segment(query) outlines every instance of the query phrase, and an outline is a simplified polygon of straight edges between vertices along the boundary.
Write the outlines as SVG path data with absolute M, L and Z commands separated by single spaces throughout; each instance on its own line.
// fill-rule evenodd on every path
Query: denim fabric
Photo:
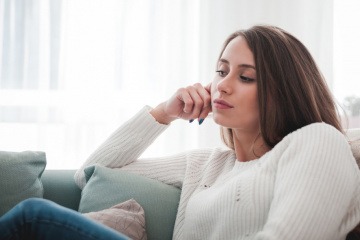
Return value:
M 3 240 L 34 240 L 65 240 L 91 240 L 95 239 L 112 240 L 117 240 L 130 239 L 125 236 L 105 226 L 87 218 L 75 211 L 63 207 L 47 200 L 34 198 L 30 198 L 20 203 L 0 218 L 0 239 Z

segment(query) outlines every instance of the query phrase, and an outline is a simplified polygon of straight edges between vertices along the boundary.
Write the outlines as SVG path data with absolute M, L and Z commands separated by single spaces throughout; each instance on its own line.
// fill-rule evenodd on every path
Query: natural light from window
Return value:
M 334 55 L 333 68 L 334 78 L 333 91 L 339 103 L 340 103 L 347 114 L 347 119 L 345 124 L 350 128 L 360 128 L 360 56 L 360 18 L 359 14 L 360 10 L 360 1 L 356 0 L 348 0 L 344 1 L 340 0 L 335 0 L 334 3 Z
M 77 168 L 111 132 L 146 104 L 153 106 L 169 97 L 177 88 L 198 82 L 207 83 L 211 80 L 215 60 L 225 37 L 238 26 L 233 22 L 245 20 L 246 16 L 240 15 L 235 11 L 231 14 L 220 14 L 214 22 L 213 13 L 224 7 L 222 1 L 195 1 L 191 0 L 155 1 L 96 0 L 12 1 L 0 1 L 0 95 L 0 146 L 3 151 L 37 150 L 46 152 L 48 162 L 47 169 L 60 169 Z M 337 101 L 346 112 L 347 118 L 346 128 L 360 128 L 360 34 L 360 0 L 334 0 L 333 11 L 333 36 L 333 49 L 329 49 L 333 58 L 333 69 L 330 73 L 330 85 Z M 192 148 L 221 145 L 217 126 L 209 121 L 205 121 L 202 128 L 183 122 L 174 123 L 146 152 L 147 156 L 157 156 Z M 305 35 L 310 43 L 316 42 L 309 49 L 316 53 L 321 65 L 329 65 L 319 53 L 317 46 L 321 42 L 314 31 L 320 24 L 308 31 L 309 23 L 299 28 L 300 21 L 295 19 L 290 31 Z M 250 7 L 260 11 L 251 13 L 254 19 L 249 24 L 275 19 L 282 24 L 287 18 L 286 7 L 273 9 L 283 14 L 269 14 L 254 3 L 248 3 Z M 228 12 L 232 5 L 239 7 L 237 0 L 229 1 Z M 304 9 L 312 4 L 312 0 L 300 4 Z M 216 25 L 220 20 L 228 24 Z M 314 19 L 318 12 L 313 9 Z M 210 136 L 208 128 L 215 133 Z

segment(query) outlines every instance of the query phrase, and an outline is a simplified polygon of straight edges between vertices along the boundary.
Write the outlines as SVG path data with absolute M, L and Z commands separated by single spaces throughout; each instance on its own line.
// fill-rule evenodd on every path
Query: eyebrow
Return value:
M 239 65 L 238 66 L 238 67 L 247 68 L 251 68 L 255 70 L 256 70 L 255 66 L 248 64 L 241 64 Z M 220 57 L 219 62 L 223 62 L 224 63 L 229 64 L 229 61 L 225 59 L 221 58 Z

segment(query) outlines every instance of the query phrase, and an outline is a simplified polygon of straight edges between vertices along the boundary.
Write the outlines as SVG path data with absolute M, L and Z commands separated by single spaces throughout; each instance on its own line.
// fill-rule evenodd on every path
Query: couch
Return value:
M 77 185 L 75 184 L 73 176 L 74 176 L 76 170 L 45 170 L 42 175 L 41 180 L 43 184 L 44 190 L 44 198 L 55 202 L 63 206 L 78 211 L 81 195 L 81 191 Z
M 45 198 L 73 210 L 77 211 L 94 220 L 101 222 L 110 227 L 129 236 L 133 239 L 171 239 L 175 222 L 181 189 L 168 185 L 156 180 L 118 169 L 113 169 L 101 166 L 92 166 L 85 168 L 84 172 L 87 183 L 83 190 L 80 190 L 74 181 L 75 170 L 46 170 L 46 153 L 38 151 L 30 151 L 18 152 L 0 151 L 0 217 L 21 201 L 30 198 Z
M 17 178 L 21 178 L 18 173 L 20 168 L 24 168 L 23 172 L 29 172 L 41 191 L 36 193 L 38 196 L 55 202 L 65 207 L 84 213 L 109 208 L 116 203 L 122 202 L 132 198 L 139 202 L 145 211 L 146 233 L 149 240 L 155 239 L 159 240 L 164 239 L 171 239 L 177 211 L 177 208 L 180 196 L 180 189 L 164 184 L 160 182 L 120 170 L 116 170 L 98 166 L 88 167 L 85 171 L 87 184 L 82 192 L 75 183 L 73 178 L 76 170 L 45 170 L 46 162 L 45 153 L 34 152 L 16 153 L 0 152 L 0 158 L 5 164 L 5 168 L 0 169 L 0 178 L 7 179 L 9 170 L 3 170 L 10 166 L 6 166 L 7 159 L 16 174 Z M 360 163 L 360 129 L 359 129 L 348 134 L 352 141 L 350 143 L 358 164 Z M 9 192 L 18 187 L 11 187 L 2 180 L 0 183 L 0 201 L 6 202 L 5 199 Z M 358 231 L 346 239 L 360 239 L 360 226 Z M 11 183 L 21 186 L 30 181 L 26 178 L 22 183 Z M 15 194 L 24 192 L 18 189 Z M 35 168 L 37 173 L 33 174 Z M 24 199 L 23 195 L 18 197 Z M 24 163 L 28 161 L 28 166 Z
M 45 170 L 42 176 L 42 181 L 44 189 L 44 198 L 51 200 L 63 206 L 76 210 L 78 210 L 81 197 L 81 191 L 75 184 L 73 178 L 75 170 Z M 168 227 L 167 231 L 159 231 L 159 229 L 151 229 L 152 226 L 147 225 L 148 239 L 171 239 L 172 231 L 176 215 L 176 208 L 174 208 L 170 215 L 171 223 L 168 223 Z M 360 129 L 358 129 L 348 133 L 350 140 L 352 140 L 351 145 L 354 154 L 360 167 Z M 348 235 L 348 240 L 356 239 L 360 239 L 360 229 L 359 224 L 358 228 Z M 173 193 L 169 193 L 174 196 L 173 202 L 176 202 L 180 196 L 180 191 Z M 172 205 L 176 207 L 176 203 Z
M 42 175 L 41 180 L 44 190 L 43 198 L 50 200 L 68 208 L 84 213 L 92 211 L 98 211 L 109 208 L 113 205 L 127 200 L 131 198 L 135 199 L 145 210 L 145 220 L 147 239 L 152 240 L 152 239 L 161 240 L 171 239 L 176 216 L 178 203 L 180 198 L 180 189 L 165 184 L 157 181 L 120 170 L 115 170 L 99 166 L 86 168 L 87 175 L 87 185 L 82 192 L 74 182 L 74 175 L 76 170 L 45 170 Z M 106 194 L 106 198 L 102 197 Z

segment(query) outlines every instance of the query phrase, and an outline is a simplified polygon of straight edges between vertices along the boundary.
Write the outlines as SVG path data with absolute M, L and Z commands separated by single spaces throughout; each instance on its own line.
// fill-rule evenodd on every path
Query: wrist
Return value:
M 163 124 L 167 125 L 171 123 L 173 121 L 177 119 L 176 117 L 172 117 L 168 116 L 164 110 L 165 104 L 166 103 L 162 103 L 150 111 L 150 113 L 154 118 L 155 120 L 161 124 Z

